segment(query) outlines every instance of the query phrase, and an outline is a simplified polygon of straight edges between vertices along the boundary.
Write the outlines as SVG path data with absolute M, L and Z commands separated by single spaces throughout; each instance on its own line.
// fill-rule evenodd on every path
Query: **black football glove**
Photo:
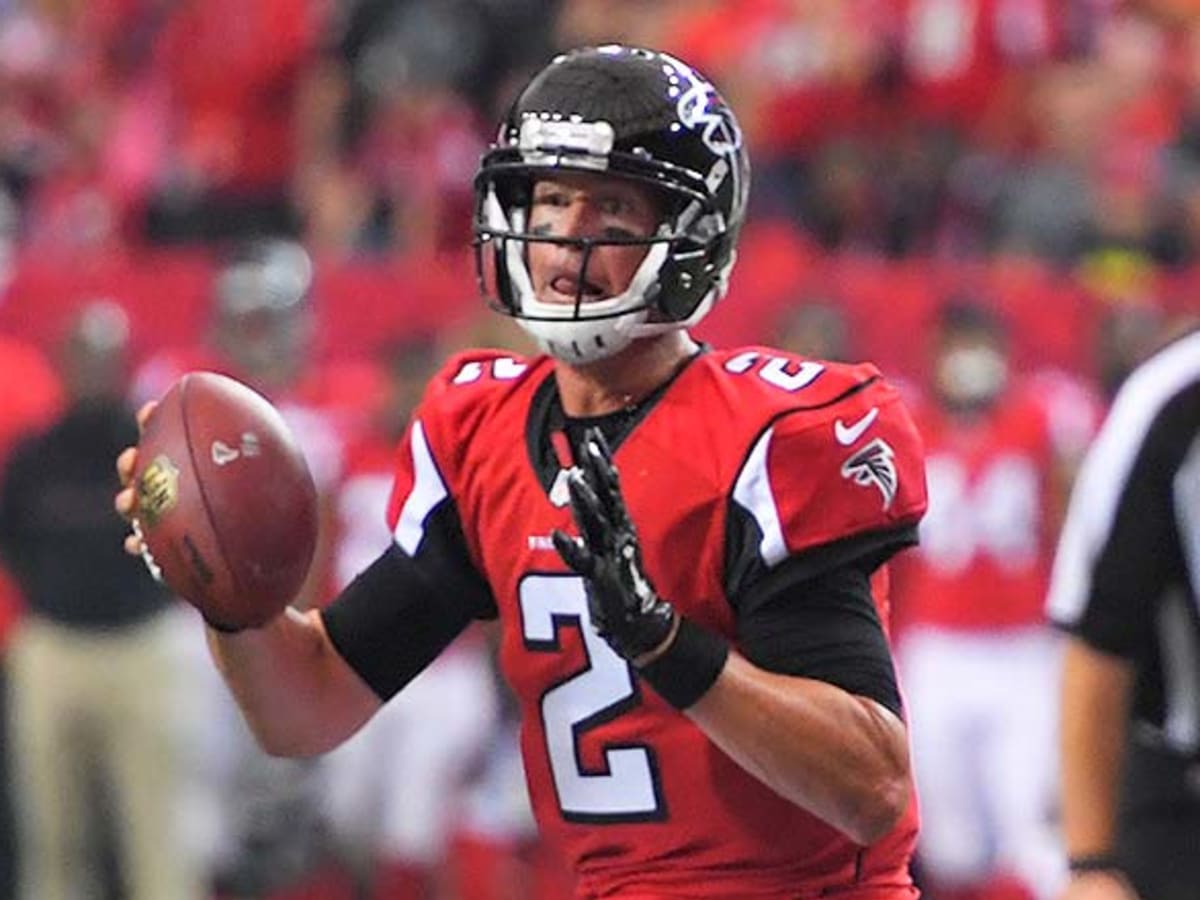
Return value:
M 636 530 L 628 514 L 609 447 L 598 427 L 585 432 L 582 460 L 567 475 L 571 509 L 582 537 L 573 538 L 557 528 L 552 536 L 557 551 L 568 566 L 584 578 L 591 620 L 598 633 L 625 659 L 634 663 L 654 651 L 664 651 L 678 627 L 678 616 L 672 605 L 658 595 L 645 572 Z

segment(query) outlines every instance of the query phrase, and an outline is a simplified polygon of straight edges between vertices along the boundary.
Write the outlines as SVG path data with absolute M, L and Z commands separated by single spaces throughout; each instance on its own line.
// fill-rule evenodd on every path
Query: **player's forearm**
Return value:
M 1098 652 L 1073 639 L 1065 652 L 1062 689 L 1061 764 L 1063 825 L 1067 852 L 1072 857 L 1103 855 L 1113 852 L 1116 829 L 1118 791 L 1130 705 L 1133 675 L 1130 666 L 1120 659 Z
M 724 752 L 773 789 L 865 846 L 879 839 L 893 828 L 910 803 L 910 778 L 907 739 L 903 724 L 887 710 L 872 701 L 849 694 L 827 683 L 766 672 L 732 652 L 723 671 L 710 690 L 686 712 Z
M 239 705 L 256 740 L 265 751 L 276 756 L 310 756 L 329 751 L 355 732 L 378 708 L 381 702 L 335 651 L 316 612 L 300 613 L 292 608 L 263 628 L 227 635 L 208 629 L 209 645 L 216 664 Z

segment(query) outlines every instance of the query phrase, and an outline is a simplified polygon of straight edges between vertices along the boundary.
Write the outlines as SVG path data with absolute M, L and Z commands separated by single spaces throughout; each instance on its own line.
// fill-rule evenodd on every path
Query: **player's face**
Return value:
M 619 239 L 651 237 L 657 229 L 661 215 L 659 200 L 649 187 L 624 179 L 592 173 L 564 173 L 537 182 L 534 188 L 528 229 L 537 235 L 570 238 Z M 528 264 L 534 290 L 539 300 L 546 303 L 574 304 L 579 300 L 585 303 L 615 296 L 625 291 L 648 250 L 644 245 L 595 247 L 587 257 L 580 246 L 532 242 L 528 250 Z
M 939 351 L 935 372 L 937 388 L 944 401 L 952 407 L 968 410 L 985 407 L 997 398 L 1006 385 L 1008 374 L 1008 363 L 1003 346 L 994 336 L 984 332 L 964 332 L 944 337 Z

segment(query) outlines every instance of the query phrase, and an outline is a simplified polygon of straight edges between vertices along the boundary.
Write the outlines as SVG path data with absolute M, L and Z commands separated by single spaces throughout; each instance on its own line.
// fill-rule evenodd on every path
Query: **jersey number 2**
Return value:
M 520 597 L 524 645 L 533 652 L 560 652 L 559 631 L 569 628 L 579 631 L 589 665 L 546 691 L 541 700 L 541 716 L 548 757 L 560 808 L 565 820 L 596 823 L 657 820 L 666 816 L 654 753 L 648 746 L 604 746 L 601 767 L 592 771 L 584 766 L 578 742 L 588 731 L 611 720 L 640 703 L 629 665 L 591 627 L 583 580 L 575 576 L 529 575 L 521 582 Z

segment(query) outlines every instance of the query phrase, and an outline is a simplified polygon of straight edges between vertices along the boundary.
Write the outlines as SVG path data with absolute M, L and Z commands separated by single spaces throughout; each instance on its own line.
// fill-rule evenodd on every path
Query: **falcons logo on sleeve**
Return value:
M 894 459 L 894 452 L 891 446 L 881 438 L 876 438 L 845 461 L 840 470 L 842 476 L 861 486 L 874 486 L 881 492 L 883 499 L 883 508 L 888 509 L 896 497 L 898 485 L 898 477 Z

